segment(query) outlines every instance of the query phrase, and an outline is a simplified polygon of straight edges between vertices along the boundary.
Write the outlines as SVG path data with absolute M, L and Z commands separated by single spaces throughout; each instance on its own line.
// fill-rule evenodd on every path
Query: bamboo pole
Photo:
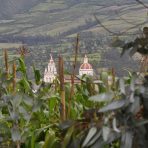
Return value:
M 59 75 L 60 85 L 60 89 L 61 103 L 61 119 L 63 122 L 66 118 L 66 113 L 65 98 L 65 93 L 64 78 L 64 64 L 63 59 L 60 55 L 59 58 Z

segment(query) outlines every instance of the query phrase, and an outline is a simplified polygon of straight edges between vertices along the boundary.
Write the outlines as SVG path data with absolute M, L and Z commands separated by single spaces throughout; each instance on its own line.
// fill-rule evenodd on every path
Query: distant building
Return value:
M 44 77 L 44 82 L 47 83 L 53 83 L 53 82 L 55 79 L 57 75 L 57 71 L 56 68 L 55 63 L 51 55 L 50 56 L 50 60 L 48 64 L 48 66 L 49 67 L 45 68 Z M 91 65 L 91 64 L 88 63 L 88 57 L 85 55 L 83 64 L 80 66 L 79 71 L 79 76 L 81 76 L 85 74 L 91 76 L 93 76 L 93 69 Z M 65 75 L 64 78 L 65 83 L 67 82 L 71 82 L 71 75 Z M 80 83 L 80 80 L 79 79 L 75 77 L 74 79 L 75 83 Z
M 94 72 L 92 67 L 91 64 L 88 63 L 88 57 L 85 55 L 83 64 L 80 66 L 79 71 L 79 75 L 81 76 L 85 74 L 88 75 L 93 76 Z
M 54 79 L 55 80 L 57 73 L 57 72 L 54 60 L 53 61 L 52 55 L 50 55 L 50 59 L 48 65 L 48 66 L 49 67 L 45 68 L 44 75 L 44 82 L 49 83 L 53 83 Z

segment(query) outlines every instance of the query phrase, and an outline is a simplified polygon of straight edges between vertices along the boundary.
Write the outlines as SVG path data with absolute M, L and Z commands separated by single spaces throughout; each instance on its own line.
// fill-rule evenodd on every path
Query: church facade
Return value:
M 85 55 L 83 63 L 80 67 L 79 70 L 79 75 L 81 76 L 85 74 L 86 75 L 94 76 L 93 75 L 94 72 L 93 71 L 92 65 L 88 63 L 88 57 Z
M 45 68 L 44 75 L 44 82 L 49 83 L 53 83 L 54 79 L 55 80 L 57 73 L 57 72 L 54 60 L 53 61 L 52 55 L 50 55 L 50 59 L 48 65 L 48 66 L 49 67 Z

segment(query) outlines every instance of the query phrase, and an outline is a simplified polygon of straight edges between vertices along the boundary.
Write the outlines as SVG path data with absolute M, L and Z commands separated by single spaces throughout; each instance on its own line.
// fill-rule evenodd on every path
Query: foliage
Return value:
M 116 77 L 113 72 L 102 72 L 100 75 L 99 81 L 95 81 L 90 77 L 85 75 L 79 78 L 80 80 L 80 84 L 76 84 L 66 83 L 64 88 L 65 94 L 65 101 L 66 111 L 69 109 L 70 113 L 66 113 L 66 121 L 61 120 L 61 110 L 62 112 L 61 104 L 60 85 L 57 78 L 53 84 L 45 84 L 41 78 L 40 71 L 33 66 L 34 80 L 29 80 L 23 57 L 15 59 L 16 65 L 16 69 L 10 70 L 11 62 L 7 62 L 7 70 L 4 65 L 0 71 L 0 145 L 7 147 L 28 148 L 50 148 L 62 147 L 64 148 L 69 147 L 76 148 L 80 147 L 103 148 L 103 147 L 107 148 L 111 147 L 116 148 L 120 147 L 124 148 L 141 147 L 148 147 L 146 136 L 148 132 L 147 124 L 148 122 L 147 117 L 148 119 L 147 113 L 148 109 L 147 104 L 148 80 L 147 75 L 143 80 L 135 73 L 129 73 L 129 77 L 120 79 Z M 71 96 L 71 107 L 69 108 L 69 97 Z M 71 90 L 72 84 L 74 92 L 72 96 L 71 95 Z M 4 60 L 8 60 L 8 58 Z
M 123 46 L 123 50 L 121 55 L 123 55 L 125 51 L 129 50 L 130 49 L 131 49 L 130 52 L 131 57 L 133 55 L 137 52 L 138 52 L 143 55 L 147 55 L 148 53 L 148 45 L 147 47 L 148 43 L 148 27 L 144 27 L 143 30 L 143 35 L 142 37 L 138 37 L 133 41 L 127 43 Z

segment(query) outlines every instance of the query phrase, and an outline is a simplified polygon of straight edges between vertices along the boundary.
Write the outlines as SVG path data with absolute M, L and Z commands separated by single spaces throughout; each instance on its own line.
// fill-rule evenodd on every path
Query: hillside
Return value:
M 46 1 L 44 0 L 0 0 L 0 19 L 5 19 L 13 17 L 14 14 L 19 13 L 24 13 L 26 12 L 35 5 L 36 5 L 40 2 Z
M 129 27 L 131 27 L 134 25 L 132 23 L 136 24 L 143 23 L 146 19 L 146 15 L 147 11 L 140 5 L 134 1 L 128 0 L 124 0 L 119 1 L 113 0 L 112 1 L 108 0 L 105 1 L 101 0 L 48 0 L 7 0 L 7 3 L 5 0 L 1 0 L 0 11 L 0 18 L 7 18 L 7 16 L 11 16 L 11 20 L 6 20 L 0 21 L 0 35 L 10 35 L 33 36 L 38 36 L 42 35 L 47 36 L 47 35 L 54 36 L 59 36 L 57 35 L 65 36 L 69 36 L 81 31 L 89 31 L 102 33 L 106 33 L 104 29 L 100 27 L 92 15 L 95 13 L 102 23 L 110 29 L 114 31 L 124 30 Z M 124 21 L 120 18 L 123 18 L 127 21 Z M 125 22 L 129 21 L 130 23 Z

